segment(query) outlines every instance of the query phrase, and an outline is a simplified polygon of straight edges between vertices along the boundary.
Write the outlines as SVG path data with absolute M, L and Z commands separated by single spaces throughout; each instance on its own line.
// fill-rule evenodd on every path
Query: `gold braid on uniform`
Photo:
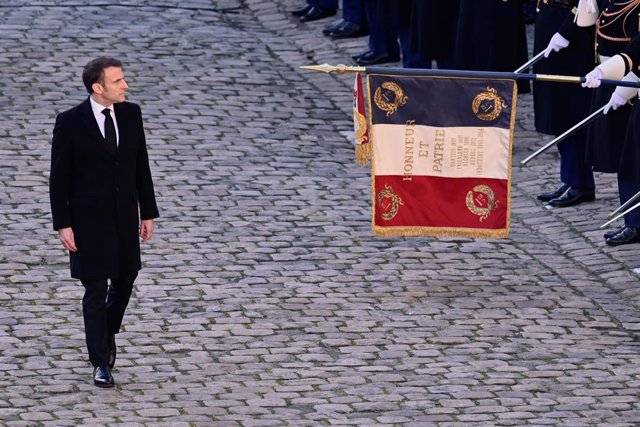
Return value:
M 626 69 L 625 70 L 625 74 L 632 70 L 633 70 L 633 61 L 630 56 L 625 53 L 620 53 L 620 55 L 623 59 L 625 62 Z
M 624 29 L 626 21 L 631 10 L 640 4 L 640 0 L 630 0 L 621 10 L 614 12 L 610 12 L 602 11 L 600 18 L 613 18 L 608 22 L 602 25 L 602 20 L 598 19 L 596 22 L 596 34 L 606 40 L 617 42 L 629 42 L 631 38 L 629 37 Z M 608 36 L 601 31 L 620 19 L 622 17 L 624 17 L 621 27 L 623 30 L 625 38 Z

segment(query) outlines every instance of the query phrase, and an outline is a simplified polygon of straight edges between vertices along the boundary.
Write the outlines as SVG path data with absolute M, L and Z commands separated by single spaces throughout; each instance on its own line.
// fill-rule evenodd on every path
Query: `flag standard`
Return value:
M 372 147 L 373 230 L 376 234 L 390 236 L 452 236 L 505 238 L 509 235 L 511 160 L 517 93 L 515 79 L 501 79 L 417 76 L 377 74 L 367 74 L 369 109 L 369 134 Z

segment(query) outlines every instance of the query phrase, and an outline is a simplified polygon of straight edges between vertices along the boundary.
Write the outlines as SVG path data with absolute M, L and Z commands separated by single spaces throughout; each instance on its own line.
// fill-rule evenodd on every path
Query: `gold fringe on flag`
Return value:
M 359 144 L 355 145 L 355 155 L 357 164 L 362 165 L 367 165 L 371 157 L 371 149 L 369 143 L 365 143 L 363 144 Z
M 363 91 L 361 73 L 356 73 L 353 92 L 354 97 L 353 106 L 354 139 L 355 149 L 355 155 L 357 164 L 366 165 L 369 161 L 371 153 L 366 110 Z

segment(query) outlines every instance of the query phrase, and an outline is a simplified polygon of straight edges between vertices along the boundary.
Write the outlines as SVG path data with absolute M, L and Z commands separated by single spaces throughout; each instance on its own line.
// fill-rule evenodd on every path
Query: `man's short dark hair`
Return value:
M 99 57 L 86 64 L 83 70 L 82 76 L 83 82 L 89 94 L 93 93 L 92 84 L 97 83 L 104 85 L 104 70 L 109 67 L 115 67 L 122 68 L 122 63 L 118 59 L 111 57 Z

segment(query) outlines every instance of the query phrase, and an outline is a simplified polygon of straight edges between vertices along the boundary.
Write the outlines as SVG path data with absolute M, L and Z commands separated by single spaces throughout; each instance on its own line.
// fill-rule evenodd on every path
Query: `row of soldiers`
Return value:
M 369 33 L 368 49 L 353 59 L 359 65 L 365 66 L 401 61 L 405 68 L 431 68 L 434 60 L 439 68 L 477 70 L 511 71 L 526 60 L 527 50 L 524 4 L 531 0 L 402 0 L 342 0 L 342 20 L 325 28 L 322 33 L 333 38 L 357 37 Z M 307 22 L 335 15 L 339 0 L 306 0 L 306 4 L 290 12 L 303 22 Z M 477 49 L 478 45 L 482 45 L 483 49 Z
M 534 66 L 534 73 L 587 76 L 586 89 L 577 85 L 542 82 L 534 82 L 535 128 L 541 133 L 558 136 L 594 111 L 606 105 L 606 114 L 559 143 L 560 161 L 560 182 L 555 190 L 538 194 L 539 200 L 557 208 L 568 207 L 595 200 L 596 188 L 593 171 L 617 174 L 620 200 L 623 204 L 640 191 L 640 133 L 636 116 L 640 115 L 640 102 L 633 103 L 639 92 L 635 89 L 606 86 L 598 87 L 602 77 L 637 81 L 640 74 L 640 41 L 636 37 L 640 31 L 640 0 L 536 0 L 534 53 L 544 51 L 545 58 Z M 369 32 L 369 50 L 353 58 L 358 65 L 371 65 L 402 60 L 403 66 L 411 68 L 430 68 L 434 60 L 439 68 L 494 71 L 514 71 L 528 59 L 524 7 L 526 0 L 343 0 L 343 20 L 332 28 L 336 38 Z M 606 244 L 613 246 L 640 242 L 640 208 L 626 215 L 624 226 L 604 234 Z M 337 0 L 307 0 L 307 5 L 298 11 L 311 19 L 330 15 L 329 11 L 337 7 Z M 518 81 L 519 93 L 530 91 L 528 82 Z M 352 21 L 357 23 L 356 27 L 344 24 Z
M 586 75 L 586 83 L 582 85 L 596 90 L 586 90 L 576 85 L 534 82 L 535 127 L 538 131 L 557 136 L 593 112 L 604 106 L 605 115 L 558 144 L 560 155 L 560 184 L 555 190 L 538 195 L 538 199 L 554 207 L 568 207 L 595 200 L 596 187 L 593 172 L 616 173 L 621 205 L 633 197 L 640 189 L 640 133 L 637 128 L 640 111 L 640 103 L 632 101 L 638 96 L 638 89 L 599 85 L 602 78 L 638 81 L 640 57 L 640 0 L 539 0 L 535 29 L 534 52 L 545 50 L 545 59 L 536 64 L 534 72 L 543 74 Z M 612 246 L 640 242 L 640 209 L 625 215 L 624 226 L 604 234 L 606 244 Z

